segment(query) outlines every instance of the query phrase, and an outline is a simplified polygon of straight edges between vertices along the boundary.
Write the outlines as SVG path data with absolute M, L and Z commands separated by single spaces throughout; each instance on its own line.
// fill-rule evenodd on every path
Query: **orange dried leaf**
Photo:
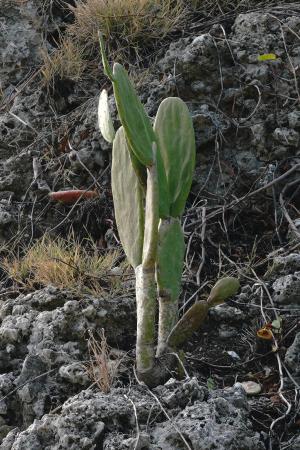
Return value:
M 50 192 L 49 195 L 50 199 L 56 201 L 66 204 L 72 204 L 79 200 L 80 199 L 89 199 L 98 197 L 98 193 L 94 191 L 76 190 L 67 190 L 69 191 L 64 191 Z
M 257 337 L 258 337 L 265 340 L 273 340 L 273 334 L 271 330 L 266 326 L 257 331 Z

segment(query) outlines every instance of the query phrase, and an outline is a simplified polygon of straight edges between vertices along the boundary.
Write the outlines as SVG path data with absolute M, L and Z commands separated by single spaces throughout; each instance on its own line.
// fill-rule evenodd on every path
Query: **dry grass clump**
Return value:
M 90 356 L 90 362 L 87 367 L 87 372 L 92 381 L 94 381 L 102 392 L 107 393 L 109 392 L 117 375 L 119 366 L 121 361 L 118 359 L 114 359 L 110 348 L 109 347 L 105 336 L 104 329 L 101 329 L 99 336 L 99 342 L 90 331 L 88 343 L 88 347 Z
M 85 59 L 85 55 L 84 48 L 74 40 L 68 39 L 63 39 L 59 48 L 50 55 L 49 53 L 44 50 L 42 52 L 43 65 L 41 70 L 45 81 L 47 85 L 51 84 L 55 76 L 58 76 L 62 79 L 66 78 L 77 82 L 82 76 L 87 66 L 87 62 Z
M 83 42 L 89 41 L 98 45 L 98 30 L 102 32 L 106 40 L 116 49 L 120 46 L 128 45 L 128 47 L 141 45 L 146 46 L 147 42 L 162 38 L 178 24 L 182 16 L 184 9 L 182 0 L 78 0 L 75 7 L 71 7 L 74 13 L 75 21 L 69 28 L 70 35 L 75 36 Z
M 47 82 L 57 73 L 61 78 L 66 77 L 76 80 L 80 79 L 91 61 L 95 61 L 94 68 L 99 65 L 100 58 L 98 36 L 99 31 L 103 34 L 110 54 L 115 59 L 119 57 L 126 60 L 130 55 L 138 58 L 140 52 L 153 47 L 179 24 L 185 16 L 186 7 L 184 0 L 77 0 L 76 6 L 70 8 L 74 16 L 74 22 L 68 25 L 58 49 L 51 55 L 44 55 L 44 67 L 43 71 Z
M 45 286 L 50 284 L 60 288 L 65 288 L 77 292 L 89 293 L 95 295 L 101 295 L 108 292 L 113 295 L 121 292 L 124 288 L 124 277 L 128 276 L 129 265 L 124 262 L 120 263 L 120 259 L 121 255 L 119 251 L 115 250 L 100 254 L 95 244 L 90 242 L 88 246 L 84 246 L 70 238 L 66 240 L 59 238 L 54 239 L 46 234 L 43 238 L 35 242 L 25 253 L 22 257 L 15 255 L 3 259 L 1 263 L 2 268 L 13 282 L 18 285 L 30 289 L 34 289 L 40 286 Z

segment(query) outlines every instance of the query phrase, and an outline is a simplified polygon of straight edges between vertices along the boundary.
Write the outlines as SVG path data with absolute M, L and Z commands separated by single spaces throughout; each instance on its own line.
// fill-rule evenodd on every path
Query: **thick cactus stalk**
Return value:
M 137 319 L 136 361 L 137 371 L 140 380 L 143 381 L 151 374 L 155 364 L 155 340 L 156 336 L 155 327 L 156 305 L 156 295 L 155 272 L 153 268 L 144 269 L 142 265 L 135 268 L 136 284 Z
M 157 254 L 158 234 L 159 213 L 158 204 L 158 200 L 159 194 L 158 190 L 157 167 L 156 163 L 157 147 L 155 141 L 152 146 L 153 160 L 153 165 L 147 169 L 147 188 L 145 210 L 145 225 L 143 249 L 143 257 L 142 264 L 144 269 L 155 268 Z
M 155 268 L 157 253 L 158 231 L 159 214 L 158 205 L 158 188 L 156 158 L 156 144 L 152 143 L 153 165 L 147 169 L 147 190 L 145 210 L 145 228 L 143 250 L 142 264 L 136 268 L 136 290 L 137 312 L 137 343 L 136 347 L 137 369 L 138 375 L 141 381 L 145 381 L 153 370 L 155 363 L 155 340 L 156 335 L 155 328 L 156 304 L 156 291 Z
M 171 331 L 175 325 L 178 319 L 178 302 L 180 291 L 181 279 L 185 247 L 184 244 L 184 238 L 179 218 L 171 218 L 161 220 L 159 226 L 159 235 L 156 274 L 159 302 L 159 320 L 158 339 L 157 356 L 159 356 L 167 350 L 167 340 Z

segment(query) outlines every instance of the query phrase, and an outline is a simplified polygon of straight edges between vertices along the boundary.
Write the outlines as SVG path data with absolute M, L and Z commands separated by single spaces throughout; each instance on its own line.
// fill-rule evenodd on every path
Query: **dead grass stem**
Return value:
M 94 381 L 102 392 L 107 393 L 110 391 L 113 382 L 117 375 L 119 362 L 111 360 L 110 350 L 105 335 L 104 329 L 101 329 L 99 336 L 99 341 L 95 339 L 95 338 L 91 331 L 88 342 L 88 346 L 90 357 L 90 363 L 87 367 L 88 374 L 92 381 Z

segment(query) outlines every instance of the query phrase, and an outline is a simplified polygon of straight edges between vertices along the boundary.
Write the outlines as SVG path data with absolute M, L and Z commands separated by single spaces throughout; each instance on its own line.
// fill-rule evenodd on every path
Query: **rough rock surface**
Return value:
M 292 344 L 288 349 L 285 356 L 285 362 L 295 375 L 300 375 L 300 333 L 297 333 L 293 343 Z
M 264 445 L 260 435 L 252 431 L 248 418 L 248 408 L 244 390 L 238 385 L 228 390 L 219 390 L 208 396 L 206 389 L 198 385 L 197 380 L 191 379 L 184 383 L 170 382 L 161 390 L 160 402 L 173 417 L 172 421 L 166 421 L 160 405 L 143 387 L 132 387 L 129 391 L 125 389 L 114 389 L 107 395 L 86 390 L 68 400 L 63 406 L 60 414 L 49 414 L 34 422 L 26 431 L 20 432 L 13 430 L 4 440 L 0 448 L 4 450 L 33 450 L 94 449 L 98 448 L 123 450 L 135 448 L 174 450 L 187 449 L 186 442 L 195 450 L 209 450 L 236 449 L 243 441 L 243 450 L 264 450 Z M 151 425 L 151 419 L 155 415 L 158 423 Z M 137 418 L 139 427 L 139 435 L 135 435 Z M 135 447 L 138 439 L 139 447 Z
M 145 387 L 137 385 L 130 374 L 106 395 L 98 391 L 88 378 L 85 364 L 89 357 L 87 345 L 88 332 L 104 328 L 109 344 L 125 351 L 134 348 L 135 304 L 131 297 L 111 300 L 75 295 L 48 287 L 29 294 L 11 298 L 0 293 L 0 430 L 1 450 L 61 450 L 65 449 L 108 450 L 182 450 L 188 447 L 183 439 L 195 450 L 262 450 L 267 448 L 265 434 L 254 430 L 250 420 L 252 411 L 240 385 L 227 389 L 207 390 L 206 381 L 211 375 L 201 367 L 202 384 L 194 377 L 181 382 L 172 380 L 154 390 L 155 399 Z M 294 15 L 277 16 L 259 12 L 238 15 L 228 29 L 220 24 L 192 34 L 174 41 L 159 61 L 146 84 L 139 87 L 141 97 L 151 117 L 155 115 L 159 102 L 167 96 L 179 96 L 186 101 L 193 118 L 197 144 L 197 165 L 193 188 L 195 199 L 204 187 L 211 195 L 211 203 L 219 205 L 223 195 L 233 192 L 235 198 L 265 185 L 299 161 L 300 120 L 299 89 L 295 80 L 295 71 L 300 65 L 300 44 L 298 36 L 290 30 L 299 30 L 300 18 Z M 5 243 L 22 228 L 21 240 L 30 241 L 50 228 L 56 231 L 72 225 L 75 230 L 86 228 L 96 239 L 106 237 L 106 244 L 113 235 L 111 205 L 107 209 L 101 201 L 110 199 L 108 168 L 111 147 L 99 136 L 97 121 L 97 99 L 100 86 L 96 80 L 77 82 L 66 79 L 55 79 L 50 92 L 41 81 L 39 71 L 43 44 L 53 51 L 56 25 L 62 26 L 60 14 L 62 6 L 60 1 L 48 2 L 2 0 L 0 45 L 2 61 L 0 71 L 0 244 Z M 209 315 L 211 329 L 206 330 L 199 351 L 201 358 L 207 356 L 208 341 L 214 351 L 209 367 L 214 365 L 214 356 L 227 356 L 232 349 L 240 356 L 256 347 L 256 331 L 262 324 L 257 317 L 262 286 L 254 283 L 244 287 L 234 304 L 213 308 Z M 272 267 L 268 272 L 266 284 L 278 308 L 299 308 L 300 258 L 296 246 L 292 253 L 268 258 Z M 48 189 L 53 191 L 74 188 L 97 188 L 101 195 L 95 202 L 84 205 L 78 210 L 48 203 Z M 299 332 L 286 352 L 285 363 L 298 381 L 299 375 Z M 263 192 L 270 200 L 285 186 L 286 180 Z M 218 372 L 221 385 L 233 386 L 232 379 Z M 259 61 L 257 56 L 274 52 L 276 60 Z M 271 214 L 263 209 L 263 216 L 274 225 L 274 209 Z M 40 13 L 43 8 L 50 7 L 52 22 Z M 254 217 L 261 212 L 254 198 L 252 213 Z M 37 178 L 33 168 L 35 159 L 40 165 Z M 114 120 L 117 125 L 114 102 L 110 97 Z M 299 169 L 288 181 L 299 179 Z M 253 234 L 260 236 L 262 231 L 259 225 Z M 291 231 L 291 241 L 298 238 Z M 294 440 L 294 449 L 300 445 Z M 249 371 L 246 364 L 244 377 Z
M 10 395 L 2 401 L 1 419 L 10 421 L 9 416 L 14 409 L 15 421 L 24 427 L 29 426 L 35 418 L 39 418 L 62 403 L 68 396 L 91 383 L 87 376 L 86 363 L 89 359 L 87 344 L 90 330 L 96 335 L 103 328 L 111 345 L 127 349 L 133 341 L 132 333 L 135 327 L 135 305 L 133 299 L 100 299 L 87 296 L 80 298 L 67 292 L 62 292 L 52 287 L 2 302 L 0 306 L 1 325 L 0 330 L 0 352 L 1 358 L 0 395 L 4 397 L 11 391 L 17 390 L 14 395 Z

